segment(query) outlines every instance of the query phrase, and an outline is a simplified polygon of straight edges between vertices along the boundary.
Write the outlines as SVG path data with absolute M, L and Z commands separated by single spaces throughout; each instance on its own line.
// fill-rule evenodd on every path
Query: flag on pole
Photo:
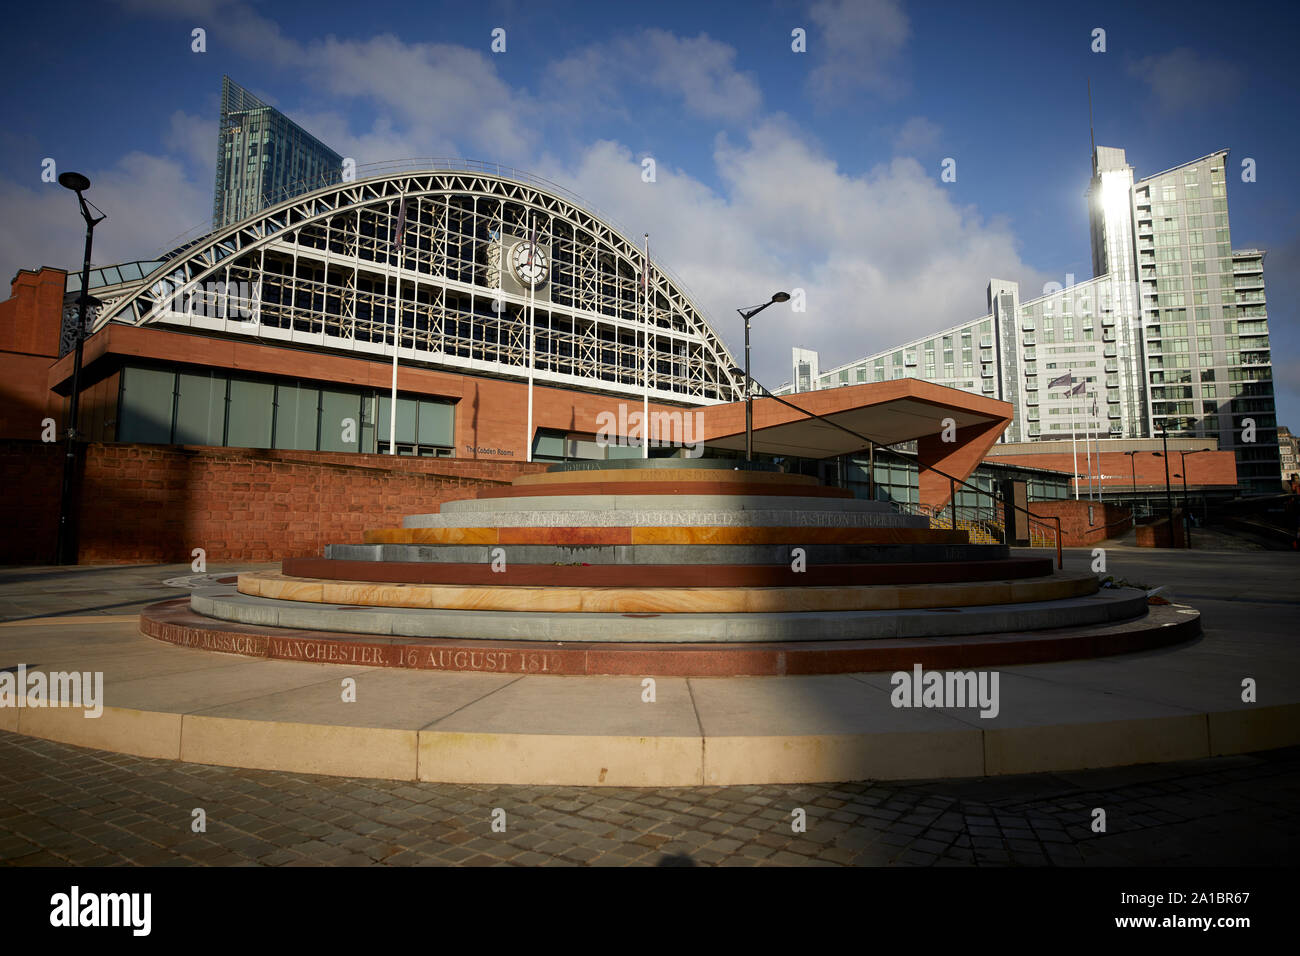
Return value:
M 403 242 L 406 213 L 406 197 L 403 195 L 400 202 L 394 240 L 393 241 L 394 246 L 400 247 Z
M 1056 378 L 1049 383 L 1048 388 L 1054 388 L 1061 385 L 1068 385 L 1073 383 L 1072 373 L 1067 373 L 1066 375 Z
M 1083 394 L 1086 388 L 1086 381 L 1080 381 L 1078 385 L 1071 389 L 1067 394 L 1069 396 L 1074 396 Z

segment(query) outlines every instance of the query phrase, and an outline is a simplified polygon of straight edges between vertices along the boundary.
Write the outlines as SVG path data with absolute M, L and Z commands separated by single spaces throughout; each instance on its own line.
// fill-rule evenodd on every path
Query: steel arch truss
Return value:
M 376 354 L 391 354 L 395 312 L 400 314 L 400 356 L 404 361 L 518 377 L 528 374 L 529 297 L 503 283 L 503 236 L 523 237 L 531 226 L 551 257 L 550 280 L 533 302 L 534 376 L 539 381 L 691 403 L 731 402 L 743 396 L 740 380 L 729 371 L 736 363 L 689 296 L 651 262 L 644 284 L 645 255 L 620 232 L 574 203 L 539 187 L 500 176 L 464 171 L 436 170 L 395 174 L 335 185 L 295 198 L 188 245 L 128 292 L 100 308 L 93 330 L 115 321 L 138 325 L 157 323 Z M 400 244 L 395 241 L 402 197 L 407 202 Z

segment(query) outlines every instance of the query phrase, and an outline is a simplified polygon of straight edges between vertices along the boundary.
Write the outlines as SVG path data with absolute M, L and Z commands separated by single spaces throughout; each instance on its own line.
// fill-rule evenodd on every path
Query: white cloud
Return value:
M 1242 87 L 1242 77 L 1240 71 L 1228 62 L 1201 55 L 1184 46 L 1163 54 L 1145 57 L 1129 65 L 1130 74 L 1146 82 L 1162 107 L 1170 111 L 1179 111 L 1193 107 L 1224 104 L 1234 100 Z
M 513 162 L 527 157 L 541 139 L 534 98 L 502 80 L 489 54 L 457 45 L 441 43 L 409 43 L 389 33 L 362 40 L 329 37 L 304 43 L 285 36 L 276 23 L 239 0 L 123 0 L 129 12 L 181 20 L 207 29 L 209 49 L 220 42 L 251 59 L 264 60 L 298 72 L 308 83 L 338 99 L 364 101 L 382 111 L 371 133 L 357 137 L 362 144 L 383 145 L 395 139 L 383 124 L 414 130 L 456 130 L 457 141 L 473 154 Z M 434 137 L 399 137 L 415 146 Z M 336 149 L 346 148 L 313 130 L 313 134 Z M 300 115 L 291 105 L 276 104 L 284 112 Z M 371 159 L 406 158 L 385 154 Z
M 808 78 L 808 91 L 820 103 L 845 102 L 863 92 L 884 96 L 896 96 L 907 84 L 896 74 L 897 62 L 911 34 L 909 19 L 896 0 L 820 0 L 809 7 L 809 15 L 818 28 L 818 34 L 810 39 L 808 56 L 818 63 Z
M 750 117 L 761 107 L 762 96 L 753 74 L 735 69 L 736 49 L 703 33 L 695 37 L 681 37 L 661 29 L 654 28 L 577 51 L 549 66 L 546 86 L 564 91 L 560 99 L 565 108 L 593 106 L 605 113 L 625 117 L 628 111 L 617 101 L 626 87 L 644 86 L 678 100 L 690 113 L 708 119 L 736 122 Z
M 215 161 L 218 136 L 216 116 L 206 117 L 190 114 L 177 110 L 171 115 L 168 129 L 163 137 L 163 142 L 171 154 L 185 158 L 200 179 L 204 174 L 211 180 L 215 175 Z
M 687 173 L 659 165 L 656 183 L 642 183 L 637 158 L 625 147 L 608 141 L 596 143 L 571 167 L 554 166 L 544 171 L 551 178 L 573 183 L 578 193 L 629 228 L 634 243 L 649 230 L 653 256 L 678 272 L 735 353 L 741 349 L 741 324 L 734 309 L 766 301 L 772 292 L 800 287 L 807 292 L 807 313 L 782 312 L 779 305 L 755 320 L 754 361 L 758 376 L 771 386 L 787 380 L 791 345 L 820 349 L 824 369 L 985 313 L 985 287 L 990 276 L 1020 277 L 1025 289 L 1036 290 L 1048 277 L 1023 264 L 1012 232 L 1004 222 L 985 222 L 972 210 L 956 206 L 937 181 L 913 160 L 899 158 L 859 176 L 847 175 L 787 125 L 770 121 L 758 127 L 743 146 L 720 138 L 713 155 L 723 188 L 715 191 Z
M 408 44 L 390 34 L 363 41 L 341 40 L 333 37 L 307 45 L 305 59 L 310 74 L 328 91 L 340 97 L 364 99 L 391 113 L 394 123 L 413 129 L 456 131 L 457 140 L 487 156 L 507 162 L 528 156 L 541 139 L 532 95 L 513 88 L 499 77 L 496 67 L 483 52 L 448 44 Z
M 904 122 L 893 138 L 893 148 L 896 153 L 914 155 L 920 153 L 926 153 L 934 149 L 938 144 L 942 135 L 942 128 L 923 116 L 913 116 Z
M 131 152 L 108 170 L 83 169 L 93 184 L 85 195 L 109 217 L 95 228 L 93 266 L 147 258 L 159 252 L 168 240 L 212 219 L 212 181 L 195 182 L 177 159 Z M 24 229 L 0 231 L 0 274 L 10 278 L 20 269 L 47 265 L 78 271 L 81 265 L 85 228 L 74 195 L 56 184 L 36 183 L 29 185 L 0 179 L 0 205 L 6 222 L 24 223 Z

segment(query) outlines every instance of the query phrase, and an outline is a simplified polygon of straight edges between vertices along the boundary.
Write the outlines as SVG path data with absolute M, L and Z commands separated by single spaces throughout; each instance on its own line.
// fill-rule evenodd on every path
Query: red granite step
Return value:
M 788 565 L 559 565 L 507 564 L 504 571 L 493 571 L 491 565 L 432 562 L 381 562 L 302 557 L 283 559 L 282 570 L 286 575 L 314 579 L 421 584 L 593 587 L 748 587 L 839 586 L 955 583 L 1028 578 L 1052 575 L 1051 558 L 1017 558 L 972 562 L 883 563 L 810 566 L 798 573 Z

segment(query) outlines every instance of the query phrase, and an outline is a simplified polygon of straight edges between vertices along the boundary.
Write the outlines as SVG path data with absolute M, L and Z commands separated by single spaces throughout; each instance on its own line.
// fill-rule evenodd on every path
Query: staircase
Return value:
M 987 509 L 976 509 L 958 506 L 957 510 L 955 528 L 966 531 L 972 544 L 999 544 L 1004 542 L 1005 528 L 1000 516 Z M 895 502 L 896 507 L 901 511 L 927 518 L 931 530 L 949 530 L 954 527 L 951 506 L 933 511 L 921 505 Z M 1055 526 L 1029 518 L 1029 542 L 1031 547 L 1055 547 L 1056 541 Z

